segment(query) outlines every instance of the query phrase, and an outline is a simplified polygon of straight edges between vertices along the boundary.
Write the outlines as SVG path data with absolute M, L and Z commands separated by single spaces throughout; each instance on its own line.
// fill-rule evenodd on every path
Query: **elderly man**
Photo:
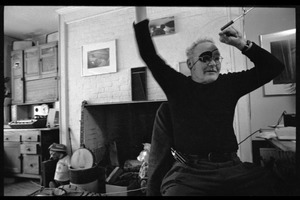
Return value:
M 280 74 L 285 66 L 271 54 L 254 43 L 246 40 L 236 29 L 230 27 L 219 33 L 220 41 L 237 48 L 255 64 L 254 68 L 244 71 L 225 74 L 220 74 L 222 57 L 219 50 L 211 39 L 205 38 L 197 40 L 187 51 L 187 64 L 191 72 L 191 76 L 187 77 L 170 67 L 157 53 L 149 32 L 149 24 L 146 7 L 136 7 L 136 20 L 133 25 L 138 48 L 141 57 L 164 92 L 168 100 L 172 125 L 172 148 L 181 156 L 172 166 L 165 175 L 161 183 L 160 192 L 164 196 L 195 195 L 274 195 L 272 177 L 263 168 L 256 166 L 252 163 L 242 162 L 237 155 L 238 146 L 233 127 L 234 112 L 238 100 L 243 96 L 267 83 Z

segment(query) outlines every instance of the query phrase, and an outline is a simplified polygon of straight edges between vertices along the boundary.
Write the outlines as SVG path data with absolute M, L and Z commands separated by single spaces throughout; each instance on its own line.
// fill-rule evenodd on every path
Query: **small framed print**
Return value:
M 174 16 L 170 17 L 168 17 L 152 20 L 149 23 L 150 32 L 152 37 L 156 36 L 165 35 L 174 34 L 175 32 L 175 25 Z
M 116 39 L 111 41 L 86 45 L 82 46 L 82 58 L 83 56 L 82 63 L 82 76 L 86 76 L 97 75 L 101 74 L 117 72 L 116 55 Z
M 294 89 L 296 82 L 295 83 L 296 77 L 296 38 L 295 34 L 297 29 L 291 29 L 287 30 L 269 34 L 264 35 L 260 35 L 260 39 L 261 47 L 265 49 L 271 53 L 281 61 L 285 66 L 284 71 L 278 76 L 268 83 L 264 85 L 264 95 L 268 96 L 271 95 L 290 95 L 295 94 L 295 89 Z

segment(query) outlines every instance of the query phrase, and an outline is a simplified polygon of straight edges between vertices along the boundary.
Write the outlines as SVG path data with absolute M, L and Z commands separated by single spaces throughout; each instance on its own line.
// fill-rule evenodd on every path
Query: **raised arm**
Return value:
M 186 77 L 172 68 L 157 54 L 156 49 L 152 40 L 149 28 L 149 19 L 147 18 L 146 7 L 136 7 L 135 9 L 136 19 L 133 25 L 136 40 L 140 56 L 152 73 L 153 76 L 165 92 L 168 91 L 175 91 L 179 86 L 175 85 L 180 83 L 177 81 L 172 81 L 178 76 Z
M 233 27 L 230 27 L 219 33 L 220 37 L 220 41 L 224 43 L 235 47 L 241 50 L 242 54 L 246 55 L 255 66 L 249 70 L 245 70 L 240 73 L 231 73 L 232 80 L 234 80 L 233 85 L 241 96 L 250 92 L 265 84 L 273 79 L 280 74 L 283 70 L 285 66 L 273 55 L 269 52 L 252 42 L 246 45 L 246 39 L 242 37 L 242 34 Z
M 136 18 L 135 23 L 138 23 L 146 19 L 147 19 L 147 11 L 146 7 L 135 7 L 135 14 Z

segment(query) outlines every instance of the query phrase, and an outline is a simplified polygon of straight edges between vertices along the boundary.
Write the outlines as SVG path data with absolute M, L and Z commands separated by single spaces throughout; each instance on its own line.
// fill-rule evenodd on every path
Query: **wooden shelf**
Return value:
M 99 103 L 91 103 L 87 102 L 87 105 L 86 103 L 85 107 L 94 106 L 106 106 L 115 105 L 130 104 L 148 103 L 152 103 L 167 102 L 167 100 L 163 99 L 159 99 L 161 100 L 150 100 L 134 101 L 129 101 L 119 102 L 115 102 Z

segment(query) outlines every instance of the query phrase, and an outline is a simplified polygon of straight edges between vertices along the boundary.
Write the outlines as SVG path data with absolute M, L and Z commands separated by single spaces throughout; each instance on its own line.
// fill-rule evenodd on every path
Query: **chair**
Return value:
M 147 174 L 148 176 L 146 195 L 149 196 L 161 196 L 160 189 L 161 183 L 163 178 L 169 169 L 170 169 L 174 162 L 174 158 L 173 158 L 170 150 L 172 142 L 172 126 L 170 113 L 168 103 L 164 101 L 157 110 L 153 128 L 151 143 L 151 149 L 149 157 L 149 165 Z
M 41 167 L 42 181 L 42 185 L 45 187 L 49 187 L 49 182 L 54 180 L 54 176 L 56 168 L 56 163 L 57 165 L 58 160 L 52 160 L 48 159 L 50 160 L 43 161 Z

